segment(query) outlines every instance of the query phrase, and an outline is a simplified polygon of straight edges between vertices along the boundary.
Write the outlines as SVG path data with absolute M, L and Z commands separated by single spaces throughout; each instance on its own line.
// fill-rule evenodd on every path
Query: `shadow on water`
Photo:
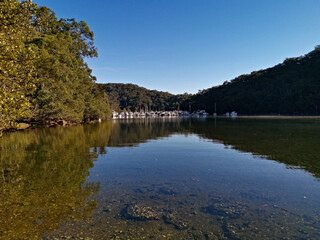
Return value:
M 244 152 L 252 153 L 285 164 L 289 168 L 299 168 L 311 173 L 315 178 L 320 178 L 320 158 L 318 151 L 320 144 L 320 125 L 318 120 L 249 120 L 239 119 L 235 120 L 227 119 L 173 119 L 143 119 L 108 121 L 98 124 L 93 124 L 64 128 L 33 129 L 25 131 L 6 134 L 0 141 L 0 239 L 35 239 L 43 237 L 43 233 L 48 233 L 58 230 L 63 222 L 78 222 L 90 218 L 97 207 L 97 197 L 101 187 L 99 181 L 88 181 L 89 174 L 99 156 L 107 155 L 107 150 L 114 147 L 136 147 L 153 139 L 166 138 L 176 134 L 189 136 L 195 134 L 203 139 L 222 143 L 226 146 Z M 126 199 L 137 204 L 126 204 L 122 198 L 118 204 L 124 207 L 116 218 L 126 221 L 138 220 L 143 223 L 148 217 L 152 220 L 163 219 L 164 223 L 170 224 L 176 229 L 187 229 L 187 224 L 182 218 L 175 215 L 178 210 L 165 210 L 166 201 L 178 195 L 179 191 L 170 188 L 170 184 L 164 187 L 159 185 L 157 191 L 147 186 L 134 189 L 135 197 L 139 195 L 150 198 L 152 202 L 158 204 L 157 208 L 139 205 L 139 200 Z M 228 199 L 218 197 L 213 201 L 211 197 L 207 204 L 199 208 L 199 226 L 201 222 L 201 214 L 218 217 L 222 225 L 221 239 L 237 239 L 232 233 L 234 231 L 226 219 L 230 218 L 234 221 L 239 221 L 240 216 L 244 215 L 247 207 L 241 203 L 231 204 Z M 195 201 L 202 193 L 190 192 L 186 188 L 186 195 L 181 194 L 181 202 Z M 220 239 L 214 235 L 206 234 L 200 236 L 204 239 Z M 197 214 L 190 210 L 187 214 L 186 218 Z M 113 211 L 106 208 L 101 211 L 105 214 Z M 162 197 L 167 200 L 162 201 Z

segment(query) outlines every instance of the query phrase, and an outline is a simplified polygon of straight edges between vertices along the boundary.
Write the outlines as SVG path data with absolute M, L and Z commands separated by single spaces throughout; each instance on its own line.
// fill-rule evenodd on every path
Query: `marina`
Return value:
M 168 117 L 206 117 L 210 115 L 204 110 L 198 110 L 194 112 L 190 113 L 189 111 L 179 111 L 175 110 L 177 111 L 160 111 L 140 112 L 121 112 L 119 113 L 113 110 L 112 117 L 114 119 L 120 118 L 118 119 L 127 118 L 145 118 L 145 117 L 149 118 Z

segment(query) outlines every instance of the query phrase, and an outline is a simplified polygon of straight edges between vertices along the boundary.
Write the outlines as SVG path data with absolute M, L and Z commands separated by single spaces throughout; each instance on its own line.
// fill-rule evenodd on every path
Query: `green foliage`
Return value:
M 232 111 L 236 111 L 242 114 L 319 114 L 320 112 L 320 52 L 317 46 L 315 50 L 302 57 L 286 59 L 283 63 L 268 69 L 259 71 L 255 71 L 248 75 L 242 75 L 229 82 L 225 82 L 223 85 L 205 90 L 195 95 L 189 100 L 185 101 L 181 106 L 186 109 L 190 101 L 192 105 L 192 109 L 204 109 L 212 114 L 215 110 L 215 103 L 219 114 Z
M 45 24 L 41 24 L 42 28 L 38 30 L 43 33 L 41 38 L 34 39 L 34 43 L 39 47 L 40 57 L 37 67 L 38 71 L 39 81 L 33 101 L 35 106 L 34 112 L 35 118 L 46 119 L 63 119 L 75 122 L 79 122 L 98 119 L 99 118 L 106 118 L 110 113 L 106 95 L 99 92 L 99 87 L 94 83 L 95 77 L 91 75 L 92 71 L 84 61 L 84 57 L 97 57 L 97 52 L 93 44 L 93 34 L 85 22 L 76 22 L 75 19 L 56 19 L 54 13 L 47 8 L 43 7 L 39 11 L 38 18 L 47 20 Z
M 104 88 L 100 85 L 96 84 L 92 86 L 91 93 L 93 94 L 88 94 L 87 96 L 85 109 L 84 114 L 84 119 L 88 121 L 89 120 L 94 120 L 100 118 L 105 119 L 110 116 L 110 106 L 107 100 L 107 95 L 104 90 Z
M 31 93 L 35 90 L 35 85 L 37 81 L 35 77 L 35 63 L 38 56 L 34 45 L 27 42 L 37 34 L 30 24 L 31 23 L 34 9 L 34 5 L 28 2 L 24 2 L 20 3 L 15 0 L 0 1 L 0 131 L 7 128 L 15 125 L 15 121 L 23 117 L 27 116 L 30 105 L 27 95 Z
M 190 97 L 189 94 L 174 95 L 167 92 L 162 92 L 154 90 L 149 90 L 139 86 L 132 84 L 124 84 L 108 83 L 103 85 L 108 96 L 109 100 L 112 110 L 122 111 L 123 110 L 138 111 L 143 110 L 147 111 L 148 110 L 175 110 L 179 109 L 180 102 Z
M 97 57 L 97 51 L 93 44 L 93 33 L 84 21 L 77 22 L 73 19 L 57 19 L 52 11 L 45 7 L 39 7 L 29 1 L 8 0 L 0 2 L 0 130 L 15 126 L 15 122 L 26 118 L 40 120 L 54 120 L 63 119 L 75 122 L 79 122 L 101 118 L 106 118 L 110 113 L 106 95 L 101 93 L 95 82 L 95 77 L 91 75 L 92 71 L 85 62 L 84 57 Z

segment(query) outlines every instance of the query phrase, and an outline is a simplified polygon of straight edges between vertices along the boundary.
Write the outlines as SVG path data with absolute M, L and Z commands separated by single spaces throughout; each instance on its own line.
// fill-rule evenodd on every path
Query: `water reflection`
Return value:
M 35 239 L 40 238 L 43 232 L 49 232 L 59 228 L 62 221 L 77 221 L 83 218 L 88 218 L 97 205 L 96 196 L 99 190 L 99 184 L 85 181 L 99 153 L 103 152 L 108 141 L 110 130 L 110 124 L 91 126 L 78 126 L 70 128 L 38 129 L 28 131 L 11 133 L 4 136 L 0 141 L 0 195 L 0 239 Z
M 229 145 L 238 150 L 264 156 L 268 158 L 285 164 L 289 167 L 297 167 L 308 171 L 318 178 L 320 177 L 320 157 L 319 153 L 320 145 L 320 120 L 303 120 L 293 119 L 289 120 L 277 119 L 261 119 L 257 120 L 251 119 L 238 119 L 234 121 L 227 121 L 223 119 L 218 119 L 216 123 L 214 119 L 209 119 L 203 124 L 196 121 L 192 124 L 188 126 L 189 131 L 200 135 L 208 139 L 217 140 L 222 141 L 225 145 Z
M 251 238 L 244 235 L 237 235 L 232 232 L 243 232 L 248 228 L 252 230 L 251 237 L 263 236 L 257 222 L 263 219 L 267 223 L 272 223 L 274 217 L 280 214 L 282 218 L 277 222 L 277 228 L 281 230 L 281 225 L 291 227 L 293 220 L 308 227 L 292 227 L 308 239 L 308 231 L 313 232 L 318 228 L 318 220 L 313 216 L 320 211 L 313 205 L 307 209 L 295 210 L 303 206 L 304 202 L 284 208 L 286 196 L 281 196 L 282 187 L 289 189 L 287 195 L 296 197 L 296 193 L 291 193 L 291 185 L 274 186 L 274 192 L 269 188 L 260 190 L 266 180 L 246 173 L 237 162 L 249 157 L 218 149 L 212 149 L 214 143 L 195 144 L 199 136 L 206 141 L 219 142 L 234 149 L 262 156 L 283 163 L 288 167 L 295 167 L 306 170 L 316 178 L 320 177 L 319 135 L 320 129 L 318 120 L 246 120 L 208 119 L 172 119 L 144 119 L 112 121 L 89 125 L 63 128 L 37 129 L 5 135 L 0 141 L 0 239 L 33 239 L 42 238 L 43 234 L 58 230 L 55 236 L 74 235 L 78 230 L 91 228 L 102 233 L 97 236 L 109 239 L 124 236 L 121 229 L 127 229 L 142 237 L 146 228 L 153 229 L 160 218 L 166 224 L 154 230 L 154 236 L 158 237 L 155 232 L 162 233 L 170 239 L 164 229 L 168 231 L 179 230 L 181 239 L 224 239 Z M 175 141 L 154 141 L 153 147 L 136 148 L 134 152 L 127 147 L 136 147 L 151 140 L 168 138 L 174 136 Z M 235 165 L 229 169 L 220 168 L 225 166 L 227 159 Z M 210 164 L 216 160 L 215 170 Z M 225 155 L 216 156 L 219 151 Z M 73 222 L 80 222 L 75 228 Z M 252 186 L 252 178 L 257 185 Z M 274 207 L 271 203 L 281 203 Z M 266 211 L 267 207 L 271 208 L 270 212 Z M 59 233 L 61 222 L 63 227 Z M 266 173 L 267 178 L 272 173 Z M 217 159 L 211 160 L 212 155 Z
M 320 157 L 318 149 L 320 149 L 320 120 L 311 120 L 291 119 L 287 120 L 279 119 L 217 119 L 213 118 L 201 119 L 180 119 L 174 118 L 164 119 L 129 119 L 121 121 L 114 121 L 112 125 L 108 147 L 135 146 L 140 143 L 153 139 L 169 136 L 176 133 L 183 134 L 196 134 L 203 138 L 219 142 L 238 150 L 255 154 L 286 164 L 290 168 L 296 167 L 300 169 L 304 169 L 318 178 L 320 177 Z

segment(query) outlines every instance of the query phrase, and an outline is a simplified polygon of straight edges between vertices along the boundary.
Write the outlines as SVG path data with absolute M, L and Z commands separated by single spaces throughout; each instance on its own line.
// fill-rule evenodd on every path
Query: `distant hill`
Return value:
M 177 95 L 171 94 L 167 92 L 163 92 L 155 90 L 149 90 L 134 84 L 109 83 L 107 84 L 99 84 L 104 87 L 108 97 L 111 108 L 113 110 L 119 111 L 124 110 L 136 111 L 145 110 L 174 110 L 179 108 L 180 103 L 184 101 L 192 95 L 186 94 Z
M 204 90 L 193 96 L 182 104 L 182 108 L 187 108 L 190 102 L 193 110 L 204 109 L 210 113 L 214 113 L 216 104 L 217 113 L 223 113 L 232 111 L 236 111 L 242 114 L 320 114 L 320 48 L 318 45 L 315 50 L 303 56 L 295 58 L 287 58 L 284 62 L 273 67 L 263 70 L 255 71 L 248 75 L 242 75 L 229 82 L 227 81 L 222 85 Z
M 226 81 L 222 85 L 203 90 L 194 95 L 188 94 L 175 95 L 170 93 L 147 89 L 133 84 L 125 84 L 115 83 L 101 84 L 108 96 L 111 108 L 118 111 L 123 110 L 139 111 L 140 110 L 174 110 L 176 109 L 187 110 L 191 107 L 192 111 L 200 109 L 204 109 L 210 113 L 215 112 L 215 105 L 218 114 L 222 114 L 227 112 L 236 111 L 241 114 L 270 114 L 309 115 L 315 115 L 320 114 L 320 46 L 304 56 L 293 58 L 287 58 L 282 63 L 270 68 L 263 70 L 255 71 L 250 74 L 242 75 L 230 81 Z

